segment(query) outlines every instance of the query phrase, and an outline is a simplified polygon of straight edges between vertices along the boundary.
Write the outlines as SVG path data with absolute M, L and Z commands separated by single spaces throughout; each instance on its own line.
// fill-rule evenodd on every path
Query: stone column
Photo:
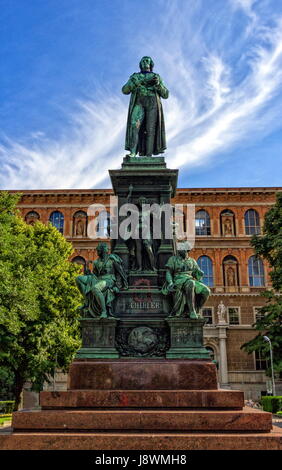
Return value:
M 219 351 L 220 353 L 219 364 L 220 384 L 221 388 L 230 388 L 228 382 L 228 370 L 227 359 L 226 342 L 227 334 L 226 336 L 227 323 L 223 324 L 224 323 L 221 323 L 217 325 L 218 330 L 219 346 Z

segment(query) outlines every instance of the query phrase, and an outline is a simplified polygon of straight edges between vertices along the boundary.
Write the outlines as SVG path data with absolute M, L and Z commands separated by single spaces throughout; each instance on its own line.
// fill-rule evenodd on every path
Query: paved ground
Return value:
M 276 419 L 274 418 L 272 421 L 273 425 L 278 427 L 281 428 L 282 428 L 282 418 Z

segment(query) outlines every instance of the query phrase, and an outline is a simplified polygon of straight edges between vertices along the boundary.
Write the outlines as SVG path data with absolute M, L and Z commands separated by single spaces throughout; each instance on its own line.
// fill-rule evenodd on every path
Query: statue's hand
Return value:
M 154 83 L 154 85 L 158 86 L 160 83 L 160 82 L 159 78 L 156 74 L 153 79 Z
M 146 85 L 148 86 L 152 86 L 156 85 L 155 86 L 159 85 L 159 78 L 156 74 L 154 77 L 148 80 L 146 80 Z
M 170 292 L 174 292 L 175 291 L 174 284 L 172 283 L 168 285 L 168 291 Z

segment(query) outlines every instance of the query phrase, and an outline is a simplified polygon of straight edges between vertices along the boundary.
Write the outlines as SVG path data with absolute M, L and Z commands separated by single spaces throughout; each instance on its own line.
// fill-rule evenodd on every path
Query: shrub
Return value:
M 0 413 L 7 414 L 9 414 L 13 412 L 15 402 L 11 400 L 6 400 L 8 401 L 0 401 Z
M 261 399 L 264 412 L 265 411 L 267 411 L 273 413 L 278 413 L 276 412 L 282 411 L 282 396 L 263 396 Z

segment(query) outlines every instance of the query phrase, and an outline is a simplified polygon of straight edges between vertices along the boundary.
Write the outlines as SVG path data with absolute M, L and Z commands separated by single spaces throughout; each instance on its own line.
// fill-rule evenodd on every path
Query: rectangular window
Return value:
M 265 359 L 262 355 L 261 351 L 260 350 L 256 350 L 258 351 L 255 351 L 255 366 L 256 370 L 266 370 L 268 367 L 268 363 L 267 359 Z
M 202 311 L 202 315 L 203 317 L 206 321 L 205 325 L 209 325 L 213 324 L 213 309 L 211 308 L 203 308 Z
M 228 307 L 228 311 L 229 323 L 231 325 L 239 325 L 240 323 L 240 311 L 239 307 Z
M 255 322 L 256 322 L 262 319 L 265 315 L 266 314 L 262 313 L 259 311 L 261 307 L 254 307 L 254 316 Z

